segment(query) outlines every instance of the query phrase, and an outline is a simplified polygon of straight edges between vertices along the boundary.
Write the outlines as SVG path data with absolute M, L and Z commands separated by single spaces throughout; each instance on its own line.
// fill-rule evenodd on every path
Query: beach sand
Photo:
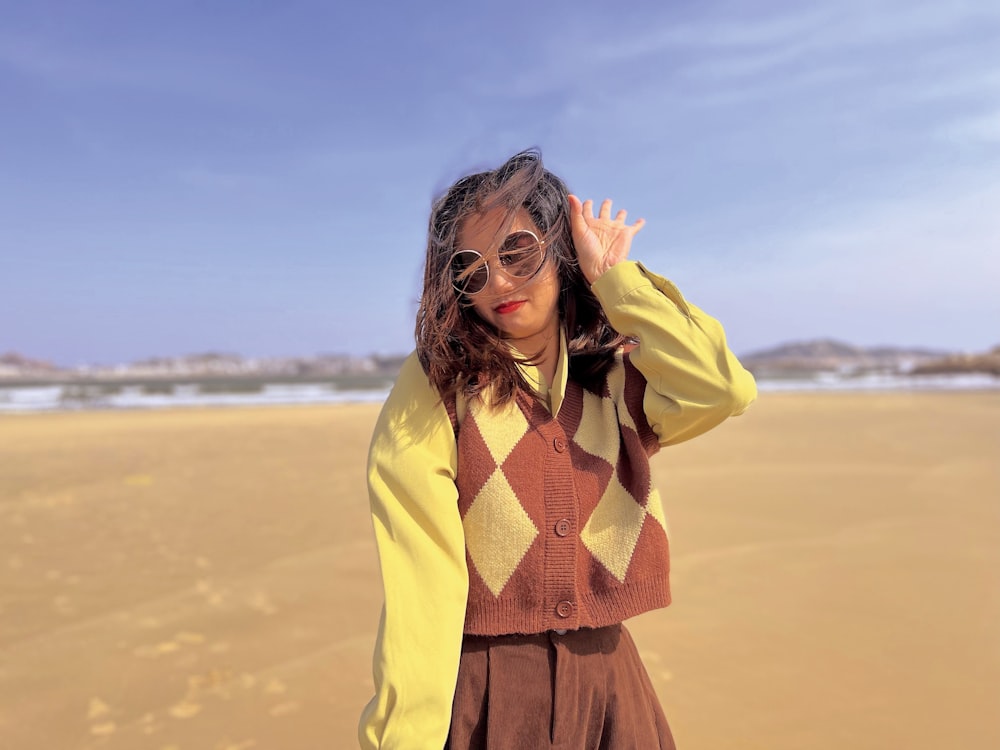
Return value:
M 370 656 L 382 598 L 362 468 L 378 405 L 355 405 L 0 416 L 0 749 L 163 749 L 354 748 L 357 716 L 371 691 Z M 629 623 L 683 750 L 873 748 L 1000 748 L 1000 394 L 994 393 L 763 395 L 748 413 L 700 439 L 664 451 L 654 459 L 654 478 L 663 493 L 672 539 L 674 604 Z

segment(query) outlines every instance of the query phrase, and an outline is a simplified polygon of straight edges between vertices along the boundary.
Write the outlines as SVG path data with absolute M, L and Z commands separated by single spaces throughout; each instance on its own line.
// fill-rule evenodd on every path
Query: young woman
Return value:
M 668 724 L 623 620 L 670 602 L 668 544 L 659 495 L 650 482 L 649 456 L 660 448 L 697 436 L 745 409 L 756 395 L 755 381 L 730 352 L 719 323 L 685 300 L 674 285 L 627 257 L 642 220 L 631 223 L 605 199 L 595 217 L 591 200 L 582 202 L 543 166 L 539 154 L 524 151 L 494 170 L 459 179 L 432 207 L 415 353 L 406 361 L 377 423 L 369 456 L 369 489 L 385 597 L 374 658 L 375 695 L 362 714 L 359 735 L 363 748 L 618 749 L 674 748 Z

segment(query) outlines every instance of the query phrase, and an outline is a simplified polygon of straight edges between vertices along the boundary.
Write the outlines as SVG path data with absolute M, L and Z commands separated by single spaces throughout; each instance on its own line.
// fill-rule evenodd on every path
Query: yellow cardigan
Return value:
M 443 748 L 448 735 L 462 639 L 468 584 L 464 531 L 456 499 L 457 450 L 454 431 L 446 409 L 413 354 L 409 356 L 383 408 L 372 438 L 368 468 L 369 494 L 385 595 L 373 660 L 375 694 L 362 713 L 359 729 L 360 746 L 365 749 Z M 673 283 L 646 270 L 641 264 L 627 260 L 609 269 L 591 286 L 616 330 L 641 342 L 629 356 L 648 382 L 643 406 L 650 424 L 663 446 L 687 440 L 742 412 L 756 396 L 756 383 L 727 347 L 721 324 L 684 299 Z M 553 383 L 549 388 L 536 368 L 525 367 L 527 381 L 537 383 L 553 414 L 558 413 L 566 385 L 568 362 L 564 340 Z

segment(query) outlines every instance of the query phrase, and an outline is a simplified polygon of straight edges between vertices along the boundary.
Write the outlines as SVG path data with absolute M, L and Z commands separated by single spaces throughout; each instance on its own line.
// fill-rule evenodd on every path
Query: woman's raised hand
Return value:
M 609 198 L 602 202 L 598 216 L 593 215 L 593 203 L 590 199 L 583 202 L 576 196 L 571 194 L 568 198 L 572 236 L 581 269 L 588 283 L 592 284 L 610 267 L 627 258 L 633 237 L 644 225 L 644 219 L 639 219 L 629 226 L 625 222 L 627 212 L 620 209 L 612 220 L 611 216 L 612 202 Z

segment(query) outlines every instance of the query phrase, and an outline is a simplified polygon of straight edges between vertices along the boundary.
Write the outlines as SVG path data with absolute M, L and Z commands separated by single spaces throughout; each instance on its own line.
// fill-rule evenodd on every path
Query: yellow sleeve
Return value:
M 360 747 L 367 749 L 440 749 L 446 743 L 460 654 L 468 587 L 463 528 L 458 508 L 455 482 L 457 455 L 454 433 L 446 410 L 414 355 L 409 356 L 379 416 L 369 452 L 368 475 L 370 501 L 384 590 L 384 603 L 373 658 L 375 694 L 362 713 L 359 729 Z
M 685 300 L 673 282 L 646 270 L 640 263 L 625 261 L 615 265 L 596 280 L 592 287 L 612 325 L 619 333 L 637 338 L 640 344 L 630 353 L 630 360 L 648 381 L 643 404 L 647 419 L 662 445 L 675 444 L 704 433 L 730 416 L 741 414 L 755 398 L 757 391 L 754 379 L 727 347 L 724 332 L 719 322 Z

